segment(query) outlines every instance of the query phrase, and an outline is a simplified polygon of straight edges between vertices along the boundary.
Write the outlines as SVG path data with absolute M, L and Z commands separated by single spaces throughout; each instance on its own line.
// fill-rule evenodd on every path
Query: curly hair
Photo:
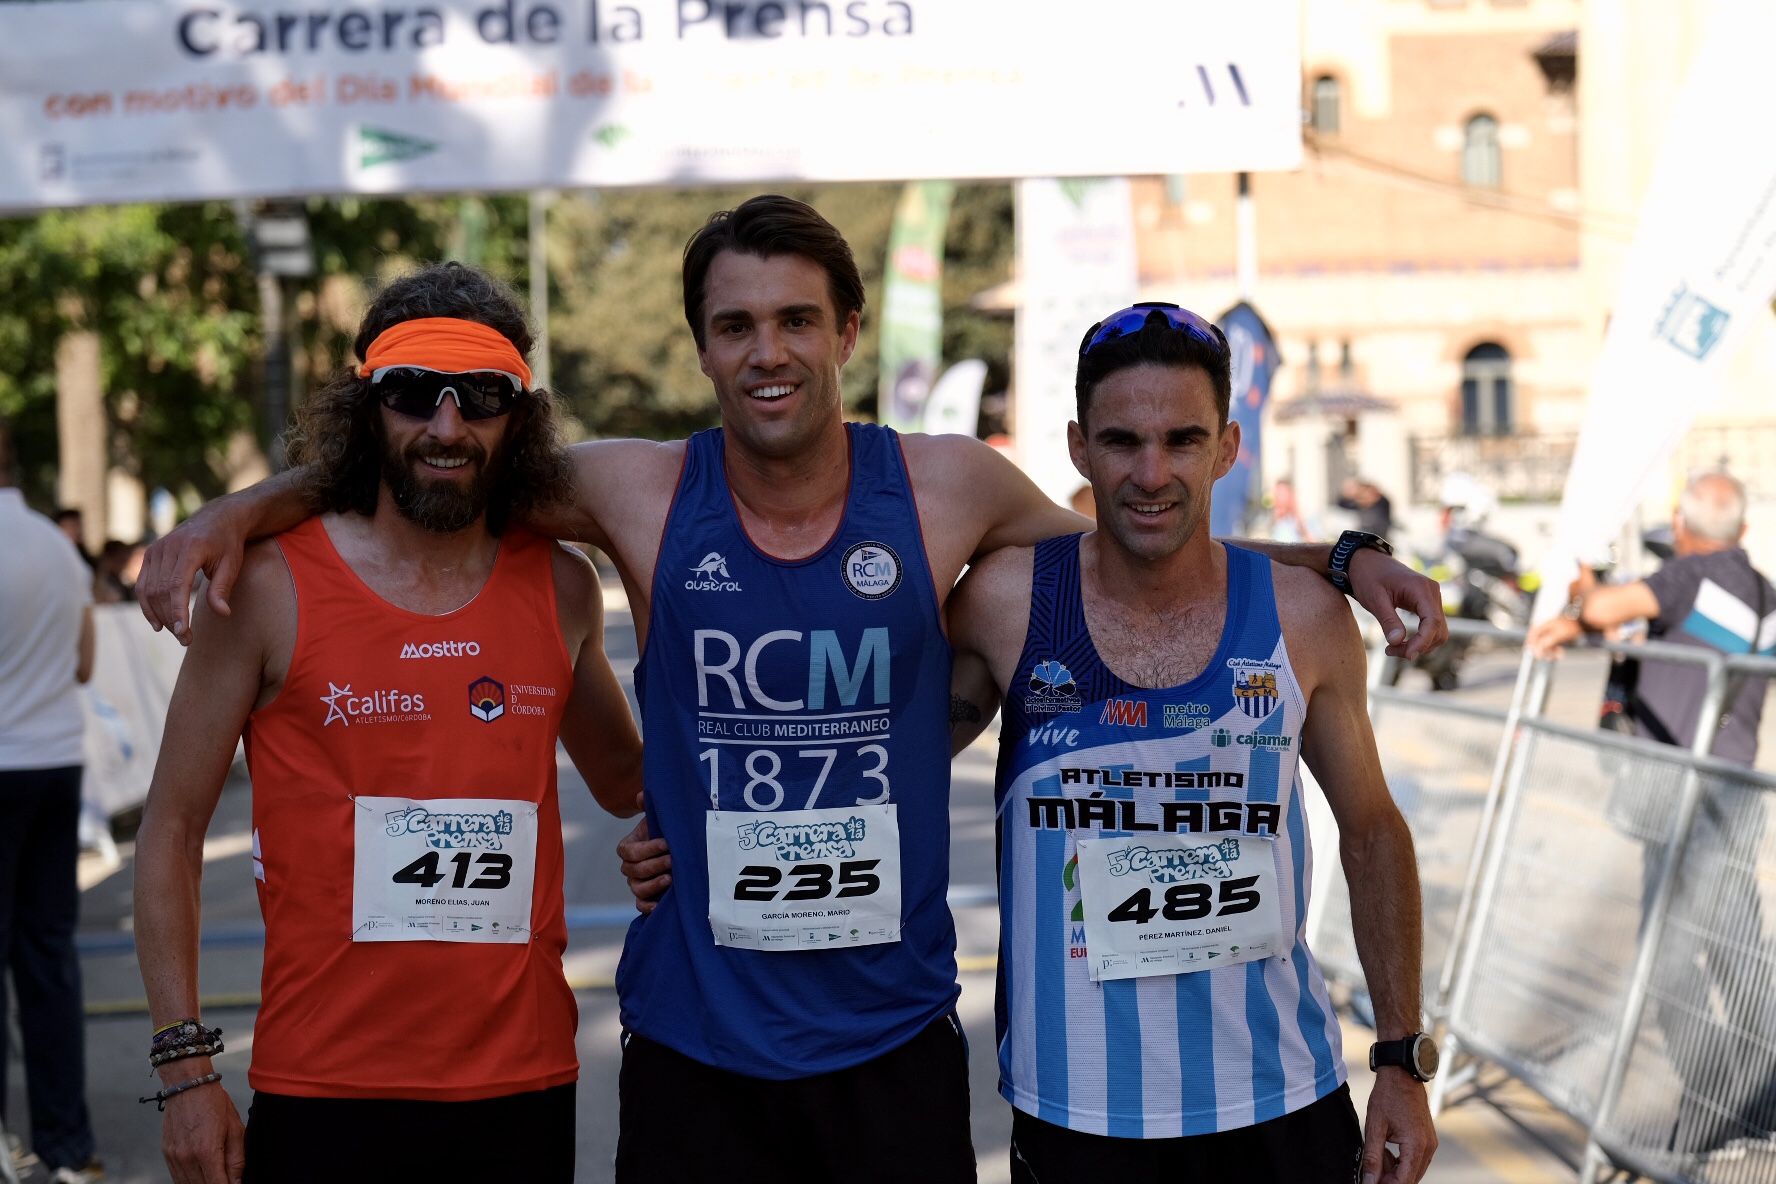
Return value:
M 285 442 L 290 463 L 305 467 L 304 492 L 316 512 L 352 512 L 371 516 L 377 505 L 385 444 L 379 405 L 368 382 L 351 366 L 311 393 L 297 411 Z M 361 359 L 378 336 L 392 325 L 422 317 L 453 317 L 486 324 L 510 340 L 527 357 L 533 345 L 532 333 L 516 296 L 506 284 L 478 269 L 454 262 L 431 264 L 388 285 L 367 309 L 353 347 Z M 498 537 L 513 518 L 572 499 L 571 467 L 562 446 L 553 395 L 543 388 L 530 388 L 518 402 L 496 454 L 485 515 L 489 532 Z

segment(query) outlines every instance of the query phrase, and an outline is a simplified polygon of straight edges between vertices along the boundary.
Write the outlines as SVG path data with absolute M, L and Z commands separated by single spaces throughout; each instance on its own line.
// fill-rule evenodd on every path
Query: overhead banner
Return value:
M 1263 411 L 1268 400 L 1272 379 L 1280 360 L 1270 328 L 1250 304 L 1242 301 L 1223 314 L 1218 322 L 1229 345 L 1231 380 L 1229 419 L 1241 428 L 1240 450 L 1231 470 L 1214 484 L 1211 506 L 1211 534 L 1218 538 L 1249 536 L 1251 509 L 1261 478 Z
M 1075 381 L 1078 344 L 1093 323 L 1135 301 L 1138 280 L 1131 193 L 1127 178 L 1106 179 L 1036 179 L 1019 182 L 1016 191 L 1018 283 L 1021 292 L 1014 339 L 1013 426 L 1018 464 L 1048 496 L 1065 506 L 1085 481 L 1070 463 L 1065 426 L 1076 416 Z
M 1668 464 L 1672 451 L 1698 414 L 1722 393 L 1727 362 L 1748 323 L 1767 316 L 1776 286 L 1776 143 L 1754 135 L 1740 151 L 1722 152 L 1714 138 L 1696 131 L 1728 123 L 1765 103 L 1768 47 L 1776 41 L 1776 5 L 1746 2 L 1718 4 L 1682 91 L 1673 105 L 1618 291 L 1565 489 L 1536 617 L 1550 616 L 1564 599 L 1575 560 L 1599 558 Z
M 1010 7 L 995 0 L 395 0 L 64 0 L 5 5 L 0 52 L 0 208 L 333 192 L 385 193 L 740 182 L 1141 174 L 1295 168 L 1301 160 L 1297 0 L 1030 0 Z
M 914 181 L 904 187 L 889 238 L 882 303 L 878 409 L 881 422 L 900 431 L 919 431 L 942 358 L 942 258 L 954 185 L 946 181 Z

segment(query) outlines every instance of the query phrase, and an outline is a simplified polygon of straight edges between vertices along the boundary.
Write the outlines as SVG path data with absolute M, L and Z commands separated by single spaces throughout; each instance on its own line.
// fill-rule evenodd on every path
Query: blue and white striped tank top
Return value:
M 1306 703 L 1284 647 L 1267 557 L 1228 546 L 1228 606 L 1221 644 L 1200 675 L 1180 686 L 1150 691 L 1123 682 L 1102 663 L 1087 629 L 1080 589 L 1079 535 L 1046 540 L 1035 549 L 1030 626 L 1004 710 L 996 793 L 1000 840 L 1001 944 L 997 1021 L 1002 1093 L 1019 1111 L 1080 1132 L 1131 1138 L 1177 1137 L 1241 1128 L 1297 1110 L 1335 1090 L 1345 1079 L 1339 1026 L 1305 936 L 1311 853 L 1296 767 Z M 1282 953 L 1259 961 L 1183 974 L 1095 982 L 1089 977 L 1075 844 L 1079 838 L 1115 838 L 1148 830 L 1207 830 L 1218 810 L 1224 815 L 1247 811 L 1277 819 L 1274 853 Z

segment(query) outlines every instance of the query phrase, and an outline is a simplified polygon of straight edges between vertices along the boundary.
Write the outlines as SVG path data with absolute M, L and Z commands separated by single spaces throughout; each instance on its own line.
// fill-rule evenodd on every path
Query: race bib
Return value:
M 846 807 L 768 812 L 709 811 L 706 826 L 710 892 L 709 919 L 717 945 L 768 951 L 814 950 L 853 947 L 899 941 L 901 925 L 901 874 L 896 805 L 858 805 Z
M 352 941 L 437 941 L 522 944 L 530 940 L 538 813 L 535 803 L 495 798 L 416 799 L 362 796 L 355 798 Z
M 1263 959 L 1278 954 L 1282 935 L 1272 839 L 1243 835 L 1210 841 L 1205 836 L 1161 833 L 1114 839 L 1081 839 L 1077 844 L 1089 977 L 1096 981 L 1188 973 Z

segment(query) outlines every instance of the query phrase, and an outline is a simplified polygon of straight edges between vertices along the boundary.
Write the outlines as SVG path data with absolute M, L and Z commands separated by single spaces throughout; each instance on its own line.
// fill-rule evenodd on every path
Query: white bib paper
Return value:
M 355 798 L 353 941 L 440 941 L 494 943 L 529 942 L 538 819 L 535 803 L 495 798 L 414 799 L 362 796 Z
M 1282 939 L 1272 839 L 1242 835 L 1211 840 L 1207 836 L 1163 833 L 1112 839 L 1081 839 L 1077 845 L 1090 979 L 1097 981 L 1188 973 L 1263 959 L 1280 952 Z
M 717 945 L 768 951 L 814 950 L 853 947 L 899 941 L 901 925 L 901 872 L 896 805 L 880 804 L 808 810 L 708 812 L 706 827 L 710 892 L 709 919 Z

